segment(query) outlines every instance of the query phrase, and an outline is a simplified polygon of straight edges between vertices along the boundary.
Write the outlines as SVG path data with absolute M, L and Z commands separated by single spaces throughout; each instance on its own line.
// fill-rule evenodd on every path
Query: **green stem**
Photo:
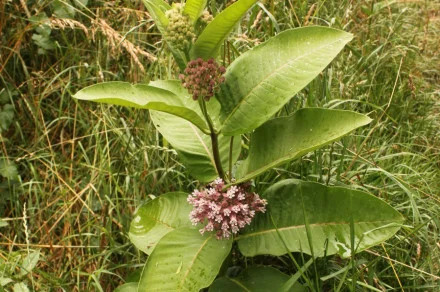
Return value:
M 219 177 L 225 180 L 225 175 L 221 162 L 219 149 L 218 138 L 218 134 L 215 130 L 213 124 L 213 123 L 207 112 L 206 105 L 204 98 L 199 98 L 199 104 L 202 112 L 209 127 L 213 154 L 215 166 Z

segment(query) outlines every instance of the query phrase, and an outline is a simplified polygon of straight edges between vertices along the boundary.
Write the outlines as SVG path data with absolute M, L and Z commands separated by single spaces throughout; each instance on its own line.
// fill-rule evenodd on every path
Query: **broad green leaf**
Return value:
M 78 99 L 130 107 L 149 109 L 166 112 L 183 118 L 189 121 L 206 133 L 209 133 L 209 130 L 204 119 L 195 112 L 186 106 L 186 103 L 194 104 L 192 100 L 183 98 L 165 89 L 143 84 L 132 84 L 125 82 L 108 82 L 96 84 L 85 88 L 76 93 L 73 97 Z
M 195 23 L 196 22 L 206 6 L 207 0 L 187 0 L 184 7 L 184 14 L 188 15 L 193 23 Z
M 129 282 L 131 283 L 126 283 L 118 287 L 113 291 L 115 292 L 137 292 L 138 290 L 138 283 L 136 282 Z
M 143 0 L 143 2 L 147 9 L 151 17 L 154 21 L 159 30 L 162 34 L 164 34 L 168 25 L 169 21 L 165 14 L 166 11 L 171 9 L 171 6 L 169 4 L 162 0 Z
M 210 58 L 215 58 L 223 42 L 236 24 L 241 18 L 258 0 L 239 0 L 225 9 L 214 18 L 201 33 L 192 47 L 191 55 L 192 59 L 201 58 L 206 60 Z
M 218 95 L 222 108 L 222 117 L 224 121 L 222 132 L 226 135 L 234 135 L 248 132 L 258 127 L 270 118 L 299 91 L 311 81 L 328 65 L 352 38 L 351 34 L 336 29 L 321 27 L 305 27 L 285 31 L 240 56 L 228 67 L 225 76 L 225 81 Z
M 209 289 L 210 292 L 221 292 L 225 291 L 232 292 L 250 292 L 248 291 L 256 292 L 279 291 L 284 284 L 289 280 L 289 276 L 281 272 L 274 268 L 266 266 L 262 266 L 258 267 L 251 267 L 242 272 L 238 277 L 233 278 L 223 277 L 216 279 Z M 309 291 L 301 285 L 302 284 L 297 283 L 285 292 L 292 292 Z
M 239 181 L 246 181 L 272 168 L 291 160 L 298 158 L 307 153 L 339 139 L 357 128 L 365 125 L 371 122 L 370 118 L 364 115 L 350 111 L 315 108 L 305 108 L 299 110 L 290 116 L 275 118 L 267 122 L 260 127 L 252 134 L 248 158 L 241 165 L 237 174 Z
M 187 169 L 189 173 L 201 182 L 210 182 L 217 178 L 218 174 L 215 167 L 214 158 L 212 152 L 212 145 L 210 136 L 203 133 L 192 124 L 187 121 L 180 118 L 163 112 L 151 111 L 150 115 L 156 128 L 177 151 L 180 159 Z M 220 156 L 224 170 L 228 170 L 229 160 L 229 154 L 230 138 L 220 135 L 218 139 Z M 235 163 L 240 153 L 241 145 L 240 137 L 235 137 L 233 142 L 232 163 Z
M 385 202 L 368 193 L 343 187 L 329 187 L 316 183 L 291 179 L 279 182 L 267 189 L 263 196 L 268 200 L 267 213 L 256 216 L 249 227 L 237 238 L 240 251 L 246 256 L 252 256 L 264 254 L 281 255 L 289 252 L 301 252 L 312 254 L 316 257 L 338 253 L 343 256 L 350 256 L 353 252 L 358 252 L 387 240 L 397 232 L 404 220 L 401 214 Z
M 192 206 L 187 201 L 188 194 L 181 192 L 166 193 L 140 207 L 135 214 L 130 226 L 129 235 L 131 241 L 137 248 L 149 255 L 161 238 L 169 232 L 181 227 L 189 227 L 192 225 L 189 218 L 189 214 L 192 210 Z
M 138 292 L 149 291 L 197 291 L 210 285 L 217 275 L 223 262 L 230 252 L 233 240 L 218 240 L 213 232 L 202 236 L 196 229 L 183 228 L 172 231 L 163 237 L 149 257 L 143 271 L 139 285 Z

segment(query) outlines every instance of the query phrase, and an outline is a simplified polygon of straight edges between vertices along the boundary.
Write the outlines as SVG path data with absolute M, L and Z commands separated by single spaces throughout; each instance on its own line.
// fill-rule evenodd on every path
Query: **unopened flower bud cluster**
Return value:
M 176 48 L 183 51 L 189 48 L 195 36 L 194 28 L 192 22 L 188 16 L 183 14 L 183 5 L 179 4 L 174 4 L 171 10 L 166 11 L 166 15 L 169 21 L 166 31 L 165 36 L 168 42 L 169 42 Z
M 247 192 L 248 186 L 244 185 L 240 185 L 232 186 L 223 191 L 224 183 L 222 179 L 218 178 L 204 189 L 200 191 L 196 190 L 188 196 L 188 202 L 195 207 L 190 214 L 190 220 L 195 225 L 200 223 L 205 224 L 205 227 L 199 230 L 201 234 L 212 231 L 216 232 L 217 239 L 228 238 L 233 234 L 237 234 L 239 230 L 250 224 L 256 212 L 265 212 L 266 200 L 262 199 L 255 193 Z
M 209 100 L 214 94 L 219 85 L 224 82 L 225 78 L 222 76 L 226 69 L 222 66 L 219 66 L 214 59 L 210 59 L 206 61 L 200 58 L 189 62 L 186 69 L 184 70 L 184 74 L 180 74 L 179 78 L 182 80 L 184 87 L 188 89 L 189 93 L 192 94 L 193 99 L 197 100 L 201 97 L 205 98 L 205 100 Z

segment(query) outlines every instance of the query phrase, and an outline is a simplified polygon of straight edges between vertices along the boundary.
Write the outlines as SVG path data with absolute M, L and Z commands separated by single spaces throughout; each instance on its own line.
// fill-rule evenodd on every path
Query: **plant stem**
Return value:
M 218 134 L 215 130 L 213 124 L 213 123 L 207 112 L 206 105 L 204 98 L 199 98 L 199 104 L 202 112 L 209 127 L 210 131 L 210 135 L 211 139 L 213 156 L 216 169 L 218 174 L 221 179 L 225 180 L 225 174 L 221 163 L 219 150 L 218 139 Z

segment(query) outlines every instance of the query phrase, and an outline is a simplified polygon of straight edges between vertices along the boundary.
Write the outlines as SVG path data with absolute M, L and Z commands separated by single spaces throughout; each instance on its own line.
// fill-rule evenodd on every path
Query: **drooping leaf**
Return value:
M 216 279 L 209 289 L 210 292 L 220 292 L 224 291 L 233 292 L 250 292 L 248 291 L 256 292 L 277 291 L 281 291 L 281 287 L 289 280 L 289 276 L 281 272 L 274 268 L 266 266 L 261 266 L 259 267 L 251 267 L 242 272 L 238 277 L 233 278 L 223 277 Z M 301 284 L 297 283 L 284 292 L 293 292 L 308 291 Z
M 222 117 L 224 121 L 222 132 L 226 135 L 234 135 L 248 132 L 258 127 L 270 118 L 299 91 L 317 76 L 333 59 L 352 38 L 351 34 L 336 29 L 321 27 L 304 27 L 285 31 L 270 39 L 264 43 L 243 54 L 228 67 L 225 76 L 226 80 L 222 86 L 218 96 L 222 107 Z
M 143 84 L 132 84 L 125 82 L 114 81 L 116 82 L 106 82 L 93 85 L 82 89 L 73 96 L 78 99 L 130 107 L 149 109 L 166 112 L 183 118 L 189 121 L 207 134 L 209 130 L 204 119 L 191 109 L 186 106 L 187 103 L 193 103 L 193 101 L 177 95 L 165 89 Z
M 201 58 L 206 60 L 210 58 L 215 58 L 223 42 L 233 28 L 242 17 L 258 0 L 239 0 L 225 9 L 214 18 L 201 33 L 192 47 L 191 55 L 192 59 Z
M 206 6 L 207 0 L 187 0 L 185 3 L 184 9 L 183 13 L 189 16 L 192 22 L 195 23 L 203 11 Z
M 350 111 L 315 108 L 305 108 L 299 110 L 290 116 L 277 118 L 270 120 L 260 127 L 252 134 L 248 158 L 241 165 L 237 175 L 240 181 L 246 181 L 262 173 L 267 170 L 297 158 L 307 153 L 332 142 L 339 139 L 357 128 L 370 123 L 371 119 L 364 115 Z
M 140 207 L 135 214 L 130 226 L 129 235 L 131 242 L 139 249 L 148 254 L 150 254 L 161 238 L 169 232 L 181 227 L 189 227 L 192 225 L 189 218 L 189 214 L 192 210 L 192 206 L 187 201 L 188 194 L 181 192 L 166 193 Z
M 403 221 L 402 215 L 385 202 L 368 193 L 343 187 L 329 187 L 316 183 L 289 179 L 277 183 L 266 190 L 263 196 L 268 200 L 267 212 L 256 216 L 250 226 L 237 238 L 240 251 L 246 256 L 253 256 L 263 254 L 281 255 L 289 252 L 303 252 L 312 255 L 312 248 L 314 256 L 332 255 L 338 253 L 343 256 L 350 256 L 353 251 L 358 252 L 387 240 L 398 231 Z M 353 239 L 354 246 L 351 245 Z
M 139 292 L 150 291 L 197 291 L 210 285 L 217 275 L 223 262 L 229 253 L 232 247 L 232 239 L 228 240 L 217 240 L 215 234 L 211 233 L 203 236 L 196 229 L 180 228 L 169 233 L 163 237 L 149 257 L 143 271 L 138 289 Z

